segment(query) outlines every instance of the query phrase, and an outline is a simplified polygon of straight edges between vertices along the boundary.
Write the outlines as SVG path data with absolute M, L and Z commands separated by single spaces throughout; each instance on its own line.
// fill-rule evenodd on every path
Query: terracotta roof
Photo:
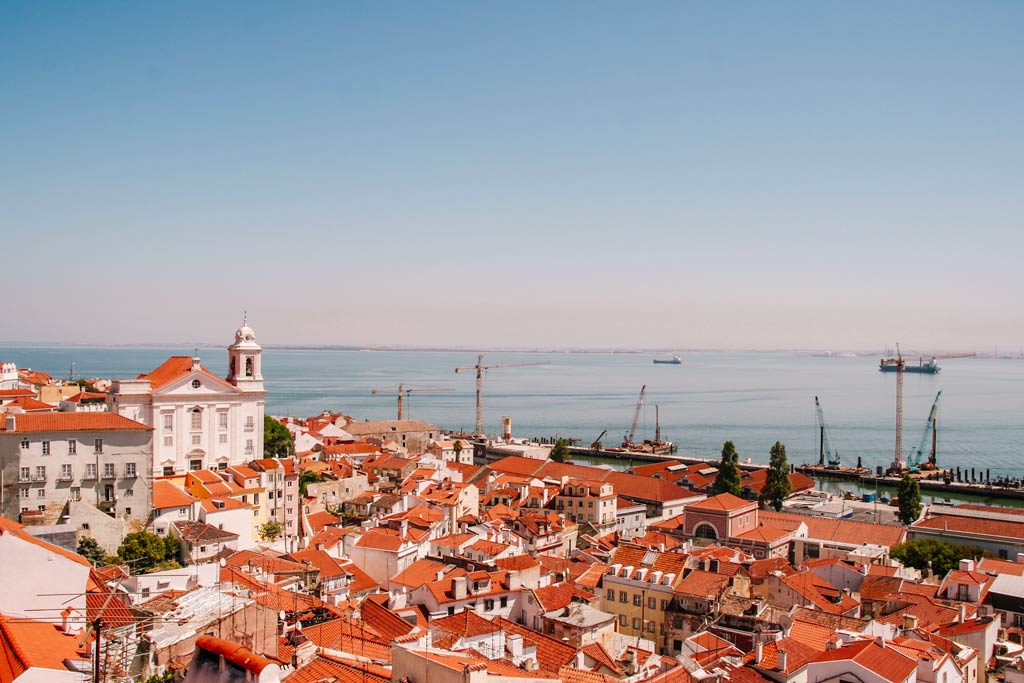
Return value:
M 312 571 L 309 567 L 301 562 L 275 555 L 248 550 L 241 550 L 232 554 L 225 559 L 225 566 L 246 570 L 259 571 L 268 574 L 302 573 Z
M 765 670 L 778 670 L 778 654 L 780 650 L 786 652 L 786 666 L 785 673 L 792 673 L 804 666 L 821 653 L 821 651 L 792 637 L 788 637 L 777 641 L 770 641 L 763 646 L 761 663 L 754 665 Z
M 432 619 L 431 625 L 446 632 L 466 637 L 471 637 L 490 634 L 502 631 L 501 627 L 482 617 L 471 610 L 465 610 L 453 615 Z
M 756 501 L 745 500 L 729 493 L 723 493 L 698 502 L 686 505 L 686 509 L 691 510 L 722 511 L 730 512 L 748 507 L 752 505 L 756 506 Z
M 187 542 L 195 544 L 202 542 L 218 542 L 236 540 L 240 537 L 238 534 L 227 531 L 202 522 L 190 521 L 176 521 L 172 524 L 177 527 L 180 537 Z
M 55 624 L 20 617 L 16 619 L 5 615 L 0 615 L 0 683 L 10 683 L 23 675 L 25 671 L 34 668 L 61 671 L 66 677 L 71 675 L 64 663 L 66 659 L 86 664 L 89 660 L 78 652 L 78 646 L 81 639 L 78 633 L 72 632 L 66 634 L 58 630 Z M 41 680 L 45 680 L 48 675 L 40 671 L 35 674 Z
M 363 600 L 360 609 L 362 621 L 382 637 L 390 641 L 409 634 L 415 627 L 396 613 L 390 610 L 384 605 L 380 604 L 374 600 L 368 598 Z
M 757 527 L 735 537 L 736 539 L 749 541 L 770 542 L 775 541 L 793 532 L 782 529 L 772 526 L 762 524 Z
M 115 413 L 100 412 L 96 413 L 82 412 L 41 412 L 37 413 L 24 413 L 12 415 L 15 419 L 15 429 L 10 433 L 68 432 L 75 431 L 152 431 L 152 428 Z M 0 431 L 7 431 L 7 420 L 0 420 Z
M 856 642 L 818 655 L 814 658 L 812 662 L 831 662 L 847 660 L 852 660 L 884 679 L 895 683 L 899 683 L 905 679 L 915 670 L 917 665 L 916 661 L 892 648 L 878 645 L 875 639 Z
M 596 597 L 593 593 L 583 591 L 568 583 L 559 583 L 535 589 L 532 591 L 543 611 L 547 612 L 563 608 L 571 603 L 575 599 L 583 600 L 588 602 Z
M 203 499 L 200 504 L 203 509 L 207 512 L 215 512 L 223 510 L 231 510 L 251 507 L 249 504 L 226 496 L 213 496 L 208 498 Z
M 403 539 L 395 535 L 384 533 L 365 533 L 354 543 L 357 547 L 396 552 L 400 549 L 403 543 Z
M 41 412 L 48 411 L 52 412 L 57 410 L 56 406 L 43 402 L 31 397 L 19 397 L 7 403 L 5 407 L 20 408 L 25 411 L 36 412 Z
M 568 664 L 574 659 L 576 651 L 575 647 L 550 636 L 543 634 L 504 618 L 496 616 L 492 621 L 507 633 L 522 635 L 524 643 L 536 646 L 538 665 L 540 669 L 556 674 L 562 667 Z
M 320 654 L 317 658 L 305 665 L 294 670 L 282 679 L 283 683 L 390 683 L 390 676 L 384 676 L 368 671 L 366 665 L 361 665 L 355 662 L 350 662 Z
M 407 568 L 390 579 L 390 583 L 405 586 L 413 589 L 436 580 L 438 571 L 445 570 L 447 565 L 428 559 L 421 559 L 410 564 Z M 453 566 L 445 575 L 451 577 L 466 575 L 465 569 Z
M 335 525 L 340 521 L 339 517 L 330 513 L 325 511 L 321 511 L 307 515 L 307 520 L 314 534 L 326 527 Z
M 977 565 L 977 570 L 989 574 L 1009 574 L 1017 576 L 1024 576 L 1024 563 L 1010 561 L 987 557 L 981 559 Z
M 598 662 L 603 666 L 607 668 L 617 676 L 621 676 L 624 672 L 604 647 L 598 642 L 593 642 L 581 648 L 585 655 Z
M 854 545 L 869 544 L 881 545 L 891 547 L 903 542 L 906 538 L 906 528 L 902 526 L 805 515 L 767 510 L 762 510 L 759 514 L 761 520 L 768 524 L 782 528 L 791 529 L 801 522 L 805 524 L 808 530 L 808 537 L 817 540 L 824 540 Z
M 632 566 L 636 568 L 646 567 L 656 571 L 661 571 L 665 573 L 673 573 L 680 577 L 688 559 L 686 554 L 671 552 L 659 552 L 626 544 L 622 544 L 617 548 L 610 563 L 620 564 L 624 566 Z
M 718 595 L 727 588 L 730 582 L 730 578 L 721 574 L 698 570 L 693 570 L 676 585 L 675 592 L 680 594 L 703 597 L 710 595 Z
M 179 507 L 189 507 L 196 499 L 182 489 L 168 481 L 162 480 L 156 480 L 153 484 L 153 507 L 158 510 L 163 509 Z
M 368 628 L 368 624 L 352 619 L 344 618 L 338 618 L 301 628 L 302 635 L 319 647 L 336 650 L 359 657 L 363 657 L 386 662 L 391 662 L 391 652 L 390 639 L 385 639 Z M 278 657 L 284 659 L 289 658 L 294 648 L 290 644 L 287 636 L 278 639 Z
M 853 617 L 829 613 L 806 607 L 796 607 L 792 612 L 792 619 L 826 626 L 833 629 L 841 629 L 856 632 L 862 632 L 869 624 L 869 620 Z
M 514 570 L 521 571 L 539 566 L 540 562 L 535 558 L 527 554 L 520 554 L 504 558 L 494 559 L 493 564 L 499 568 L 507 570 Z
M 138 379 L 146 379 L 150 381 L 150 385 L 153 390 L 157 390 L 178 379 L 188 375 L 193 371 L 193 358 L 189 356 L 173 356 L 148 374 L 139 374 Z M 220 385 L 226 384 L 225 380 L 214 375 L 204 367 L 200 365 L 200 372 L 216 381 Z

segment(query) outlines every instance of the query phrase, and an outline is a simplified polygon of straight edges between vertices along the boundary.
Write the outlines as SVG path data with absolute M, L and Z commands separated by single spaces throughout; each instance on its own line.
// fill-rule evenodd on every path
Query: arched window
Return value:
M 696 528 L 694 532 L 694 536 L 700 539 L 717 540 L 718 536 L 717 530 L 711 524 L 705 523 L 701 523 Z
M 253 372 L 253 360 L 251 357 L 247 357 L 245 361 L 245 377 L 252 377 L 254 373 Z
M 194 408 L 191 412 L 191 430 L 198 430 L 202 428 L 202 414 L 200 408 Z

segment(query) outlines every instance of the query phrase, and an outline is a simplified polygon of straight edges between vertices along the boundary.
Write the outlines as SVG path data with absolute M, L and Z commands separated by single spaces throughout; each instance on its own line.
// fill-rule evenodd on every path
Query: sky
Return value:
M 982 350 L 1024 347 L 1021 265 L 1024 248 L 1024 4 L 1015 2 L 436 2 L 0 3 L 0 243 L 4 264 L 0 341 L 117 344 L 229 340 L 244 311 L 263 343 L 538 348 L 792 348 Z

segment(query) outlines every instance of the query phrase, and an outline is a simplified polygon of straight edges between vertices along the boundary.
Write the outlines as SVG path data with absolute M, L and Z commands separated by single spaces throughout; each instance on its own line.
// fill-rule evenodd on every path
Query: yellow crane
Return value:
M 473 366 L 461 366 L 455 368 L 455 373 L 459 373 L 463 371 L 475 370 L 476 376 L 476 427 L 475 436 L 484 436 L 482 410 L 482 400 L 483 372 L 492 369 L 510 367 L 549 365 L 550 361 L 505 363 L 490 365 L 483 365 L 483 354 L 478 354 L 477 363 Z
M 397 420 L 403 420 L 403 393 L 406 400 L 408 400 L 410 394 L 414 392 L 449 392 L 454 391 L 454 388 L 421 386 L 407 386 L 403 384 L 399 384 L 397 388 L 393 387 L 372 389 L 370 394 L 397 394 Z

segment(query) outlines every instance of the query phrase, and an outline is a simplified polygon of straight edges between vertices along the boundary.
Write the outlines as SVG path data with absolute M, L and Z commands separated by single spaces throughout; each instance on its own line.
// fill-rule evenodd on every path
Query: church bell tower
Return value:
M 255 342 L 255 333 L 248 325 L 246 316 L 241 327 L 236 331 L 234 343 L 228 347 L 229 357 L 228 374 L 226 378 L 228 382 L 244 391 L 264 391 L 263 378 L 261 372 L 261 347 Z

